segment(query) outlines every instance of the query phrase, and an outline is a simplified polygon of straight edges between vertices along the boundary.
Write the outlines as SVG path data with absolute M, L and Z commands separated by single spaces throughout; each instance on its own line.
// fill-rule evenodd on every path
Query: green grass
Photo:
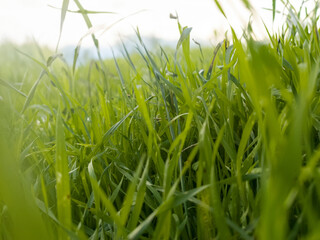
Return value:
M 177 24 L 181 35 L 175 49 L 147 49 L 137 29 L 137 51 L 129 54 L 123 45 L 123 58 L 93 61 L 81 66 L 68 66 L 60 55 L 38 47 L 20 46 L 18 52 L 7 44 L 0 46 L 0 239 L 255 239 L 318 239 L 320 219 L 320 100 L 319 96 L 320 46 L 317 9 L 311 11 L 307 18 L 301 19 L 300 13 L 289 7 L 290 14 L 282 33 L 273 35 L 265 42 L 255 41 L 248 31 L 240 38 L 234 34 L 231 40 L 224 39 L 216 48 L 190 49 L 190 29 Z M 76 2 L 89 28 L 92 24 L 84 7 Z M 61 16 L 62 28 L 69 1 L 64 1 Z M 99 52 L 99 41 L 93 36 L 94 44 Z

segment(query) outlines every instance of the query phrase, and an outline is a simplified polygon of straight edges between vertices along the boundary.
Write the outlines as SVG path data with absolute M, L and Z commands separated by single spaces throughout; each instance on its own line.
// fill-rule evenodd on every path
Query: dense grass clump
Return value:
M 123 45 L 123 57 L 110 60 L 91 61 L 86 65 L 76 67 L 78 47 L 73 67 L 65 64 L 62 55 L 36 50 L 28 53 L 22 48 L 17 52 L 7 52 L 7 45 L 1 47 L 0 90 L 0 239 L 251 239 L 320 239 L 320 168 L 319 164 L 320 102 L 319 94 L 320 48 L 317 8 L 301 21 L 300 13 L 291 8 L 282 34 L 272 36 L 265 42 L 255 41 L 248 31 L 240 39 L 233 33 L 232 41 L 225 39 L 213 49 L 190 49 L 190 28 L 178 25 L 181 36 L 174 50 L 168 51 L 161 48 L 150 52 L 137 30 L 138 41 L 135 53 L 130 54 Z M 80 3 L 76 1 L 86 21 L 90 21 Z M 99 52 L 98 40 L 92 36 Z

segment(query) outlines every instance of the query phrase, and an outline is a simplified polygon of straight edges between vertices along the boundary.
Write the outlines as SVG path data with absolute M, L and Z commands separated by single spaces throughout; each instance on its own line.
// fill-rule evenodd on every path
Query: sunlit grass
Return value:
M 320 43 L 316 9 L 305 19 L 301 20 L 298 13 L 292 9 L 283 33 L 272 36 L 265 42 L 255 41 L 248 30 L 241 39 L 233 33 L 232 39 L 226 39 L 212 49 L 204 48 L 190 49 L 190 28 L 185 28 L 177 21 L 181 36 L 175 49 L 165 50 L 161 48 L 148 50 L 137 28 L 137 50 L 130 54 L 123 45 L 123 57 L 94 61 L 82 66 L 68 66 L 62 56 L 46 50 L 17 47 L 19 51 L 8 51 L 8 45 L 1 46 L 0 88 L 0 239 L 242 239 L 319 239 L 320 209 L 319 133 L 320 127 L 319 82 Z M 62 25 L 69 1 L 64 1 L 62 12 Z M 89 18 L 82 6 L 76 1 L 87 23 Z M 93 37 L 98 52 L 100 47 L 97 39 Z

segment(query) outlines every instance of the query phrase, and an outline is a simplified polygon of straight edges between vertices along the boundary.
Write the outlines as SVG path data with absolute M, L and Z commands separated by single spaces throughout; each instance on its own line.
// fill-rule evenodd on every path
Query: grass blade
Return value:
M 272 8 L 273 20 L 274 22 L 276 10 L 276 0 L 272 0 Z
M 136 226 L 138 222 L 142 207 L 144 202 L 144 198 L 146 193 L 146 182 L 148 174 L 149 166 L 149 159 L 147 159 L 147 162 L 140 181 L 137 192 L 136 203 L 132 212 L 132 215 L 128 223 L 128 229 L 132 231 Z
M 56 189 L 57 203 L 58 219 L 62 225 L 68 229 L 71 229 L 72 225 L 71 208 L 71 201 L 70 184 L 68 163 L 68 159 L 66 150 L 65 137 L 63 125 L 61 117 L 59 113 L 58 113 L 56 121 L 57 121 L 56 126 L 56 160 L 55 164 L 56 176 Z M 64 232 L 60 232 L 62 238 L 64 236 Z
M 57 52 L 59 45 L 62 33 L 63 26 L 67 11 L 68 10 L 69 0 L 63 0 L 61 11 L 60 28 L 59 36 L 56 48 L 56 52 Z
M 81 13 L 90 14 L 117 14 L 116 12 L 104 11 L 96 11 L 88 10 L 80 11 L 82 10 L 75 11 L 67 9 L 66 11 L 72 13 L 78 13 L 83 14 Z M 49 7 L 60 10 L 61 12 L 63 8 L 53 7 L 55 6 L 49 5 L 48 5 Z
M 45 74 L 45 72 L 46 71 L 42 70 L 37 80 L 32 87 L 28 95 L 23 107 L 21 111 L 21 113 L 24 113 L 25 111 L 29 106 L 33 98 L 38 85 L 40 82 L 42 78 Z
M 218 8 L 225 18 L 227 18 L 225 13 L 223 9 L 218 0 L 214 0 L 215 3 Z
M 0 84 L 1 84 L 6 87 L 15 91 L 22 96 L 27 98 L 27 95 L 22 92 L 21 91 L 17 89 L 9 83 L 7 81 L 3 80 L 0 78 Z
M 178 41 L 176 48 L 176 50 L 178 50 L 182 44 L 184 40 L 186 40 L 189 36 L 191 32 L 192 28 L 184 28 Z

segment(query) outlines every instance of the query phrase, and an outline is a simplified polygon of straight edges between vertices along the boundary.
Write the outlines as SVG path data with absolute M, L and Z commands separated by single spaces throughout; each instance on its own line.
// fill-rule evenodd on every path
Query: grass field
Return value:
M 73 66 L 67 65 L 61 55 L 35 45 L 15 46 L 3 44 L 0 49 L 0 239 L 223 239 L 315 239 L 320 239 L 320 81 L 320 45 L 317 8 L 308 10 L 306 18 L 302 17 L 303 8 L 296 10 L 287 5 L 288 19 L 281 33 L 272 35 L 264 42 L 255 41 L 249 27 L 240 37 L 233 34 L 232 39 L 225 39 L 215 47 L 190 49 L 190 29 L 177 22 L 180 33 L 176 49 L 147 49 L 137 29 L 137 50 L 130 54 L 123 45 L 123 57 L 108 60 L 98 59 L 81 66 L 77 66 L 77 47 Z M 75 0 L 89 28 L 92 23 L 79 2 Z M 64 1 L 62 12 L 62 25 L 68 1 Z M 99 53 L 98 40 L 92 35 L 94 42 Z

